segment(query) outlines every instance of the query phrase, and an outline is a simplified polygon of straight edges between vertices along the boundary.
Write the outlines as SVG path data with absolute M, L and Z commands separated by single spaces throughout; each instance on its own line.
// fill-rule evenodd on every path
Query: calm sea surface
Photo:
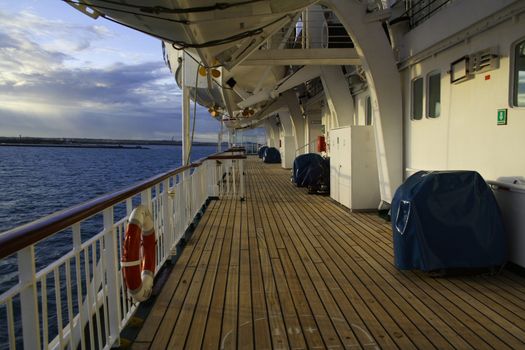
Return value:
M 177 146 L 148 146 L 149 149 L 102 149 L 19 147 L 0 147 L 0 233 L 4 231 L 60 210 L 121 188 L 181 165 L 181 148 Z M 193 146 L 191 159 L 195 160 L 217 151 L 215 146 Z
M 0 232 L 2 232 L 96 197 L 114 191 L 181 165 L 181 146 L 148 146 L 149 149 L 99 149 L 27 147 L 0 147 Z M 46 265 L 70 249 L 70 238 L 55 237 L 37 245 L 37 267 Z M 16 283 L 17 279 L 16 266 L 16 255 L 0 261 L 0 294 Z M 192 161 L 217 151 L 215 146 L 192 146 Z M 5 346 L 5 339 L 0 333 L 0 350 Z M 89 229 L 83 231 L 83 241 L 86 234 L 92 234 Z M 6 310 L 0 310 L 0 321 L 4 321 L 2 313 Z

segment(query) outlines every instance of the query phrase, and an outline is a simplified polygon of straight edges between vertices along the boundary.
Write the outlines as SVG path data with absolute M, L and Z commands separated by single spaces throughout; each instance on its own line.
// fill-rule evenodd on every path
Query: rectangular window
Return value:
M 369 96 L 366 97 L 365 116 L 365 125 L 372 125 L 372 112 L 371 97 Z
M 411 97 L 412 95 L 411 112 L 411 118 L 414 120 L 418 120 L 422 119 L 423 113 L 423 78 L 420 77 L 412 81 L 412 92 Z
M 441 93 L 440 88 L 441 76 L 440 72 L 433 72 L 428 75 L 428 79 L 427 83 L 428 89 L 428 118 L 435 118 L 440 116 L 440 112 L 441 108 L 440 99 Z
M 512 101 L 514 106 L 521 107 L 525 107 L 525 41 L 522 41 L 516 45 L 515 49 L 514 62 L 513 93 L 513 97 Z

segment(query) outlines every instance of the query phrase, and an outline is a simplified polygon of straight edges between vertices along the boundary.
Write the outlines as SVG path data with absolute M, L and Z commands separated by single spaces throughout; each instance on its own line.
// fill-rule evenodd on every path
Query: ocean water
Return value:
M 181 165 L 181 146 L 147 146 L 149 149 L 116 149 L 21 147 L 0 147 L 0 233 L 58 211 L 128 186 L 158 174 L 175 168 Z M 70 232 L 65 231 L 36 245 L 36 260 L 37 270 L 62 255 L 71 248 Z M 0 295 L 17 282 L 16 255 L 0 260 Z M 193 146 L 191 159 L 196 160 L 216 152 L 216 146 Z M 97 233 L 100 223 L 93 224 L 91 229 L 89 221 L 82 230 L 84 242 L 90 235 Z M 0 330 L 0 350 L 7 346 L 5 335 Z M 5 310 L 0 310 L 0 323 L 4 322 Z
M 116 190 L 181 165 L 181 148 L 177 146 L 148 146 L 148 149 L 103 149 L 19 147 L 0 147 L 0 233 L 54 212 Z M 194 146 L 192 150 L 192 161 L 217 151 L 215 146 Z

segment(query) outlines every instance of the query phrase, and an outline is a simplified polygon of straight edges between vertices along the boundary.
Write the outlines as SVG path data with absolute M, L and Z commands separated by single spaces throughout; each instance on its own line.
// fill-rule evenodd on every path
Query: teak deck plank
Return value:
M 231 231 L 233 217 L 231 216 L 232 212 L 228 211 L 229 215 L 224 218 L 226 225 L 225 223 L 224 229 L 219 231 L 218 236 L 223 240 L 222 245 L 221 256 L 219 262 L 217 275 L 210 307 L 209 315 L 206 326 L 206 330 L 204 334 L 203 345 L 204 348 L 218 348 L 221 337 L 221 329 L 227 278 L 229 260 L 229 256 L 231 248 L 231 239 L 230 235 Z M 226 205 L 231 209 L 231 202 Z
M 170 278 L 168 279 L 148 316 L 148 327 L 143 327 L 135 340 L 137 342 L 152 342 L 163 318 L 167 308 L 173 296 L 173 292 L 181 281 L 181 277 L 184 272 L 185 263 L 191 256 L 195 245 L 193 244 L 197 236 L 194 236 L 190 241 L 179 258 L 179 263 L 172 270 Z M 219 206 L 215 203 L 211 203 L 207 210 L 208 215 L 202 221 L 202 223 L 207 223 L 207 221 L 214 217 L 219 208 Z M 204 225 L 198 228 L 200 230 L 204 229 Z
M 246 161 L 246 201 L 227 199 L 212 201 L 172 270 L 132 348 L 143 349 L 340 349 L 348 348 L 382 349 L 502 349 L 525 348 L 525 278 L 506 270 L 495 276 L 476 276 L 433 278 L 418 271 L 398 271 L 393 264 L 393 248 L 390 225 L 373 213 L 353 213 L 326 197 L 308 195 L 305 190 L 294 187 L 289 180 L 289 171 L 281 169 L 279 165 L 262 164 L 258 159 L 250 158 Z

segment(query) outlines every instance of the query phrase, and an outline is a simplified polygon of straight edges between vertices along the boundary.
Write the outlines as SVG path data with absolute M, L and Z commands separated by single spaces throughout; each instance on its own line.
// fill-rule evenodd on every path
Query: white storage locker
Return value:
M 352 126 L 335 129 L 330 130 L 330 194 L 333 199 L 353 210 L 359 210 L 376 209 L 380 202 L 380 198 L 378 174 L 376 156 L 374 134 L 372 126 Z

